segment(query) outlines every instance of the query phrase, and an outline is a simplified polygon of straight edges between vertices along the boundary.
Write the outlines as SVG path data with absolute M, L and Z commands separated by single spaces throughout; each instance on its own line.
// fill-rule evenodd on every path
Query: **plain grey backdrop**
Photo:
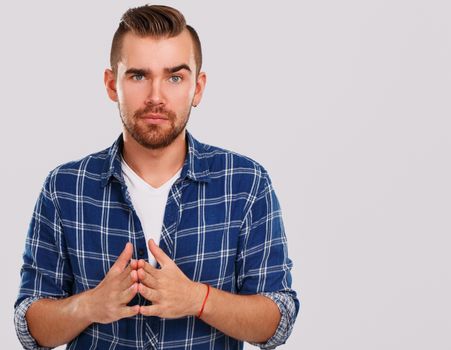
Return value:
M 199 33 L 203 46 L 207 86 L 201 105 L 192 111 L 188 128 L 197 139 L 250 156 L 268 169 L 281 204 L 293 268 L 293 285 L 303 304 L 292 335 L 281 350 L 372 349 L 451 349 L 451 300 L 450 251 L 451 168 L 450 161 L 451 29 L 449 1 L 388 0 L 366 1 L 225 1 L 220 2 L 192 1 L 160 1 L 179 8 Z M 13 328 L 13 304 L 17 295 L 24 242 L 33 207 L 47 173 L 56 166 L 110 146 L 122 130 L 116 105 L 108 99 L 103 84 L 103 71 L 107 67 L 111 40 L 123 11 L 144 2 L 81 1 L 75 2 L 52 1 L 40 2 L 4 2 L 0 5 L 2 138 L 1 180 L 3 197 L 1 204 L 2 238 L 1 349 L 21 349 Z

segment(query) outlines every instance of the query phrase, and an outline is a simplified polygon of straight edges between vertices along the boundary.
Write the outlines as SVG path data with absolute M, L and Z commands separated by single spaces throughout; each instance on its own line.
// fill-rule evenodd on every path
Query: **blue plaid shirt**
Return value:
M 249 158 L 227 150 L 200 143 L 186 130 L 188 150 L 181 174 L 171 188 L 167 201 L 159 245 L 191 280 L 207 283 L 216 288 L 236 294 L 261 294 L 273 300 L 279 307 L 281 319 L 275 334 L 264 344 L 251 343 L 265 349 L 272 348 L 285 343 L 292 330 L 300 305 L 295 291 L 291 289 L 291 275 L 292 261 L 288 258 L 287 243 L 279 203 L 267 172 L 261 165 Z M 134 259 L 147 259 L 146 240 L 138 217 L 134 209 L 123 178 L 121 167 L 123 140 L 121 134 L 111 147 L 82 159 L 61 165 L 49 173 L 37 201 L 27 235 L 21 273 L 21 284 L 15 307 L 15 327 L 19 339 L 25 349 L 41 349 L 29 332 L 25 315 L 30 304 L 41 298 L 63 298 L 96 287 L 112 266 L 128 241 L 134 244 Z M 108 324 L 93 323 L 67 345 L 67 349 L 242 349 L 243 342 L 228 336 L 194 316 L 172 319 L 137 315 Z M 129 304 L 149 305 L 148 301 L 138 294 Z

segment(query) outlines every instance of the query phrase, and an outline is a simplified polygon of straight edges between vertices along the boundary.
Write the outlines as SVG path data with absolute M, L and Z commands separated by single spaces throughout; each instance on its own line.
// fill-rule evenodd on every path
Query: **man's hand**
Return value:
M 88 306 L 88 310 L 90 321 L 104 324 L 113 322 L 123 318 L 131 317 L 139 313 L 139 305 L 126 306 L 138 292 L 137 261 L 131 259 L 133 252 L 133 246 L 129 241 L 119 257 L 101 282 L 94 288 L 86 292 L 88 294 L 86 299 Z M 130 260 L 130 265 L 126 265 Z
M 152 302 L 153 305 L 145 306 L 140 306 L 140 313 L 147 316 L 156 316 L 164 318 L 177 318 L 194 315 L 199 311 L 208 288 L 200 283 L 192 282 L 151 238 L 148 243 L 150 251 L 161 266 L 161 269 L 157 269 L 142 259 L 138 260 L 138 276 L 139 282 L 138 291 L 143 297 Z

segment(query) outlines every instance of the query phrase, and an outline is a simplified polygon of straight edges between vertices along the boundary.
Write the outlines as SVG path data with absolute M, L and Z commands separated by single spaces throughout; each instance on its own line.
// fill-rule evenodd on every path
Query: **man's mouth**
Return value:
M 167 120 L 168 118 L 164 115 L 162 114 L 150 113 L 148 114 L 147 114 L 143 116 L 142 117 L 142 118 L 149 119 L 162 119 Z
M 146 114 L 142 116 L 141 115 L 140 119 L 143 119 L 144 122 L 150 124 L 163 124 L 168 122 L 169 120 L 170 119 L 166 116 L 162 114 Z

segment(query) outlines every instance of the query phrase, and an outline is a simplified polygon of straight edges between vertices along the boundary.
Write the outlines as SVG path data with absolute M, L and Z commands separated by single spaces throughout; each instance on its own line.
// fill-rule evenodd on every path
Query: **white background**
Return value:
M 303 304 L 292 335 L 281 350 L 450 349 L 451 307 L 450 250 L 451 169 L 450 160 L 451 26 L 449 1 L 356 1 L 225 1 L 221 2 L 181 1 L 161 2 L 179 8 L 199 33 L 204 49 L 204 69 L 209 77 L 202 104 L 192 112 L 188 128 L 198 140 L 249 155 L 268 169 L 281 204 L 293 267 L 293 285 Z M 13 328 L 13 306 L 18 291 L 20 266 L 25 237 L 35 201 L 47 173 L 56 166 L 110 146 L 122 130 L 116 106 L 107 98 L 103 85 L 103 69 L 107 67 L 111 40 L 123 11 L 142 2 L 83 1 L 73 2 L 52 1 L 40 2 L 3 2 L 0 9 L 2 138 L 1 180 L 3 199 L 1 203 L 2 238 L 1 349 L 21 349 Z

